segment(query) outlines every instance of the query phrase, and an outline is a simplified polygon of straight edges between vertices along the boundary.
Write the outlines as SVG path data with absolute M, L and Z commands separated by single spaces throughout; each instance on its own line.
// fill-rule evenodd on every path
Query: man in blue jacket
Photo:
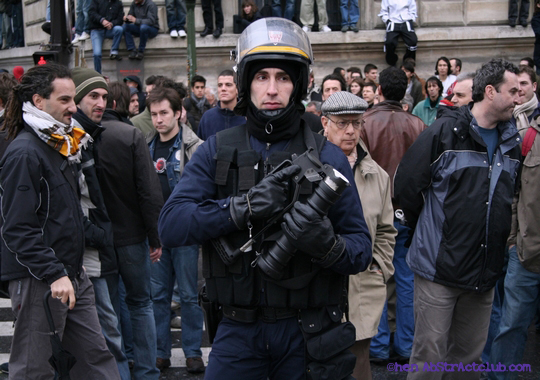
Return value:
M 495 283 L 502 273 L 505 246 L 511 228 L 512 204 L 520 160 L 519 145 L 521 139 L 515 127 L 510 121 L 514 108 L 518 102 L 518 69 L 512 64 L 500 59 L 493 59 L 479 69 L 473 82 L 473 102 L 454 111 L 448 110 L 419 136 L 403 157 L 395 177 L 395 196 L 404 213 L 409 226 L 415 230 L 407 258 L 408 265 L 415 274 L 414 293 L 415 333 L 410 364 L 418 366 L 418 371 L 408 373 L 408 379 L 441 379 L 445 371 L 427 371 L 424 364 L 443 362 L 473 366 L 481 364 L 480 357 L 487 338 Z M 459 379 L 478 379 L 478 370 L 459 373 Z
M 218 96 L 219 100 L 217 106 L 210 109 L 204 113 L 200 121 L 197 134 L 201 139 L 206 140 L 211 136 L 215 135 L 219 131 L 230 128 L 235 126 L 244 124 L 246 120 L 244 116 L 236 115 L 234 109 L 237 103 L 238 91 L 234 72 L 231 70 L 223 70 L 218 77 Z
M 312 62 L 312 52 L 308 37 L 296 24 L 282 18 L 266 18 L 252 23 L 241 35 L 237 48 L 238 79 L 240 96 L 235 111 L 248 117 L 246 124 L 219 132 L 199 147 L 184 170 L 182 177 L 163 208 L 159 222 L 160 236 L 165 246 L 203 244 L 203 270 L 208 298 L 220 306 L 223 318 L 218 325 L 205 377 L 213 379 L 304 379 L 307 373 L 318 373 L 320 379 L 343 379 L 351 374 L 355 363 L 354 355 L 348 349 L 355 341 L 354 326 L 342 322 L 346 275 L 365 270 L 371 259 L 371 241 L 354 186 L 346 187 L 327 213 L 313 203 L 319 195 L 326 199 L 330 193 L 342 190 L 346 181 L 353 182 L 350 166 L 339 148 L 311 131 L 300 118 L 305 108 L 301 101 L 307 91 L 309 66 Z M 292 183 L 302 177 L 299 165 L 285 165 L 292 154 L 302 154 L 310 147 L 311 163 L 320 162 L 331 165 L 324 181 Z M 336 186 L 323 197 L 320 189 L 328 189 L 328 182 Z M 287 213 L 285 207 L 296 199 L 296 189 L 301 194 Z M 325 167 L 314 163 L 312 175 Z M 253 34 L 261 37 L 255 40 L 248 38 Z

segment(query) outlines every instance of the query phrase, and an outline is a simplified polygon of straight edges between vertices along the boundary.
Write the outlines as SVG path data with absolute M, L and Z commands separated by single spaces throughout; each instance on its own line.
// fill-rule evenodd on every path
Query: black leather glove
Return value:
M 288 197 L 288 187 L 289 189 L 288 179 L 300 171 L 299 165 L 292 165 L 275 173 L 268 175 L 264 179 L 242 196 L 232 197 L 230 204 L 230 210 L 231 216 L 234 222 L 239 229 L 245 228 L 248 220 L 253 220 L 267 218 L 282 210 L 287 205 Z
M 337 261 L 345 251 L 345 240 L 340 236 L 335 234 L 331 223 L 327 216 L 320 216 L 310 205 L 296 202 L 290 212 L 284 215 L 284 221 L 281 226 L 290 243 L 297 249 L 313 257 L 314 261 L 324 267 L 329 267 Z

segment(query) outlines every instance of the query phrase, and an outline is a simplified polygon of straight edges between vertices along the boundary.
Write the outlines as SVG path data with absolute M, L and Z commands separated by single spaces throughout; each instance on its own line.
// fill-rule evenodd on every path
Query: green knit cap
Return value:
M 96 71 L 92 69 L 78 67 L 72 70 L 72 77 L 76 87 L 76 91 L 75 102 L 77 104 L 92 90 L 98 88 L 102 88 L 109 91 L 107 83 L 102 75 Z

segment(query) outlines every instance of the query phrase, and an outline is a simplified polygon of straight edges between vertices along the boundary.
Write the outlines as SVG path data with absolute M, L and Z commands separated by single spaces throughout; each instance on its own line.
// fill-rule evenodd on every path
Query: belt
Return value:
M 268 307 L 244 308 L 233 306 L 228 306 L 224 305 L 222 308 L 223 316 L 235 321 L 245 323 L 253 323 L 260 319 L 266 323 L 274 323 L 278 320 L 285 319 L 298 316 L 299 310 L 288 308 L 276 308 Z

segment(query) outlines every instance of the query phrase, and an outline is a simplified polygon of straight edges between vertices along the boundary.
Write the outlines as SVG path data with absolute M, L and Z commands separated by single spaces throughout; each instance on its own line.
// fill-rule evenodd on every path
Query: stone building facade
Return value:
M 482 63 L 493 57 L 502 57 L 517 63 L 521 57 L 533 55 L 534 35 L 530 26 L 510 28 L 507 21 L 508 0 L 417 0 L 418 15 L 416 32 L 419 38 L 417 57 L 417 73 L 424 78 L 433 74 L 436 59 L 441 56 L 459 57 L 464 63 L 463 71 L 473 71 Z M 378 0 L 359 0 L 361 14 L 359 24 L 360 32 L 309 33 L 315 56 L 314 73 L 318 82 L 335 67 L 363 66 L 368 63 L 375 63 L 380 70 L 386 67 L 383 50 L 384 34 L 383 24 L 378 15 L 382 3 Z M 127 73 L 137 72 L 144 77 L 157 73 L 167 75 L 177 80 L 187 82 L 187 58 L 186 39 L 171 39 L 168 34 L 164 0 L 155 0 L 159 10 L 160 34 L 148 43 L 144 61 L 130 62 L 125 51 L 120 50 L 125 59 L 119 62 L 108 60 L 110 40 L 105 41 L 103 55 L 103 74 L 109 76 L 112 80 L 119 79 Z M 222 0 L 225 26 L 224 33 L 218 40 L 210 36 L 203 38 L 196 36 L 198 73 L 206 77 L 211 85 L 215 86 L 217 75 L 221 70 L 232 67 L 234 63 L 229 60 L 229 51 L 235 47 L 238 35 L 233 34 L 233 15 L 238 13 L 239 0 Z M 0 51 L 0 67 L 11 70 L 15 65 L 22 65 L 25 69 L 32 66 L 32 53 L 48 40 L 48 35 L 41 31 L 41 25 L 45 20 L 46 0 L 25 0 L 24 5 L 25 47 Z M 93 67 L 91 41 L 87 40 L 79 48 L 76 55 L 78 64 Z M 326 0 L 331 23 L 339 24 L 339 0 Z M 204 29 L 200 1 L 196 1 L 195 20 L 197 34 Z M 404 51 L 401 41 L 397 52 L 401 56 Z M 127 13 L 130 2 L 124 0 L 124 6 Z M 123 41 L 120 49 L 126 49 Z M 301 0 L 297 0 L 297 11 Z

